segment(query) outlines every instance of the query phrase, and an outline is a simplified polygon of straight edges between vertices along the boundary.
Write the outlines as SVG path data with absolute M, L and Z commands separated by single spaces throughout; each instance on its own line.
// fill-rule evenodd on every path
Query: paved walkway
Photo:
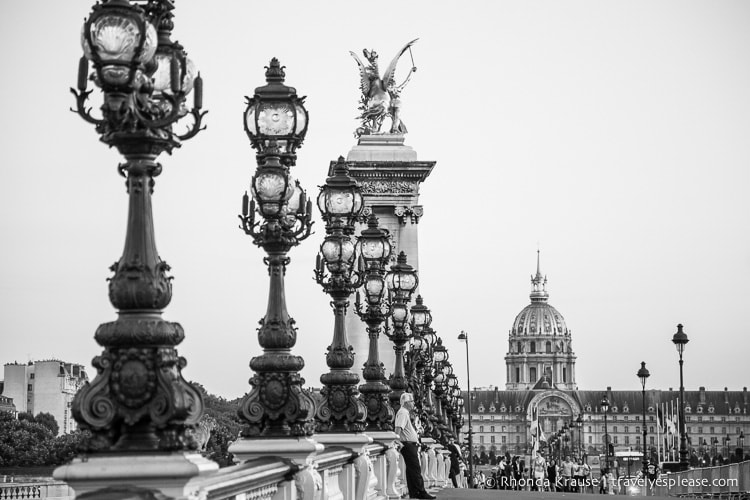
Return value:
M 635 499 L 639 497 L 630 497 L 623 495 L 612 495 L 614 496 L 573 493 L 551 492 L 519 491 L 485 489 L 478 489 L 446 488 L 432 493 L 437 496 L 437 500 L 459 500 L 468 499 L 472 500 L 493 499 L 543 500 L 548 500 L 562 498 L 569 500 L 600 500 Z M 674 497 L 660 497 L 653 496 L 649 497 L 640 497 L 649 500 L 675 500 Z

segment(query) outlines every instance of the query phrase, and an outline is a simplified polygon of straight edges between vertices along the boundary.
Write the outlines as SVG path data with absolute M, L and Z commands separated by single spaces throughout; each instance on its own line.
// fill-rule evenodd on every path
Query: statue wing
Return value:
M 367 71 L 366 67 L 355 52 L 350 51 L 350 53 L 355 60 L 357 62 L 360 74 L 360 86 L 363 96 L 369 96 L 371 85 L 370 78 Z
M 395 83 L 395 72 L 396 66 L 398 61 L 405 51 L 411 47 L 418 39 L 414 39 L 406 44 L 396 55 L 389 64 L 384 73 L 382 80 L 385 87 L 386 88 Z

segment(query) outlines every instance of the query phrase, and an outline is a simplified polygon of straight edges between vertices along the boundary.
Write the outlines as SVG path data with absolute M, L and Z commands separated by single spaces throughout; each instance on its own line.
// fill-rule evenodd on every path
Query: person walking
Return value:
M 425 490 L 419 459 L 418 450 L 419 436 L 412 422 L 410 413 L 415 407 L 412 393 L 404 392 L 400 398 L 400 407 L 395 418 L 395 431 L 398 436 L 401 443 L 401 447 L 400 451 L 404 459 L 406 471 L 405 472 L 409 494 L 410 498 L 415 499 L 432 500 L 436 498 Z
M 557 492 L 557 479 L 558 477 L 556 460 L 552 459 L 549 464 L 547 468 L 547 476 L 549 483 L 549 492 Z
M 462 461 L 461 450 L 455 442 L 455 438 L 449 435 L 447 448 L 450 453 L 450 465 L 449 476 L 455 489 L 459 487 L 459 477 L 461 473 L 461 463 Z

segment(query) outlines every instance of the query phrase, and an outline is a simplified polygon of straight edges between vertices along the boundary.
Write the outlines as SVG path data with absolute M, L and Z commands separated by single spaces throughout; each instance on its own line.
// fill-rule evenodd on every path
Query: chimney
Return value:
M 704 405 L 706 404 L 705 388 L 706 387 L 702 386 L 700 387 L 699 388 L 699 404 Z
M 724 389 L 724 400 L 725 404 L 729 405 L 729 400 L 728 389 L 726 386 Z

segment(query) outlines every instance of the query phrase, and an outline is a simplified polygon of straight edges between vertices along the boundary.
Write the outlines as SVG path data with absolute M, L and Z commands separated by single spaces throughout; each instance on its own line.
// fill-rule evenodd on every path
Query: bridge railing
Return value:
M 705 498 L 750 499 L 750 460 L 744 462 L 712 467 L 692 469 L 685 471 L 667 474 L 660 477 L 653 489 L 653 494 L 659 496 L 695 497 Z

